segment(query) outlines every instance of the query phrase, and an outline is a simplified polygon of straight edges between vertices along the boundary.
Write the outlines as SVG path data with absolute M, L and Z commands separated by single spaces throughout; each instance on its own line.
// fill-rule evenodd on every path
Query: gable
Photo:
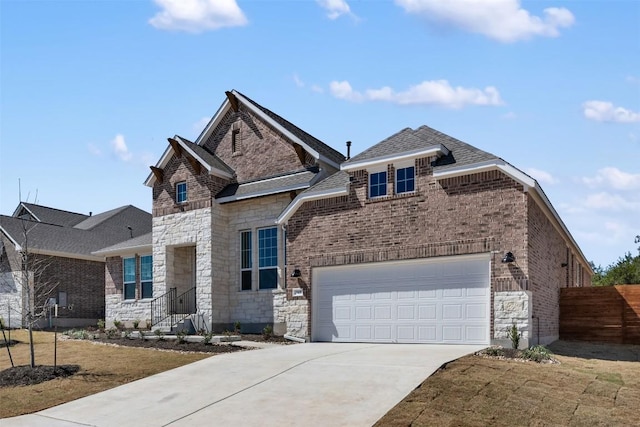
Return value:
M 238 182 L 242 182 L 279 175 L 288 172 L 315 165 L 316 161 L 303 147 L 295 144 L 248 109 L 243 105 L 238 105 L 238 111 L 229 110 L 224 116 L 216 128 L 202 145 L 206 149 L 218 157 L 234 170 Z

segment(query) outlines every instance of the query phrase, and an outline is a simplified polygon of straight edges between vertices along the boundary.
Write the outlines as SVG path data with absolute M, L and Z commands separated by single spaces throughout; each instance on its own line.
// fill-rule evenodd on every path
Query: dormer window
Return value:
M 373 198 L 385 196 L 387 195 L 387 170 L 375 173 L 369 173 L 369 198 Z
M 185 203 L 187 200 L 187 185 L 186 181 L 181 181 L 176 184 L 176 203 L 181 204 L 181 203 Z

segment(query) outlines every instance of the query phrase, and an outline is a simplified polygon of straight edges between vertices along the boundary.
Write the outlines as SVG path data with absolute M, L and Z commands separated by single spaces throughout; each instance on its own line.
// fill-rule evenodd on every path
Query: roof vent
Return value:
M 351 141 L 347 141 L 346 143 L 347 151 L 346 160 L 349 160 L 350 158 L 350 151 L 352 142 Z

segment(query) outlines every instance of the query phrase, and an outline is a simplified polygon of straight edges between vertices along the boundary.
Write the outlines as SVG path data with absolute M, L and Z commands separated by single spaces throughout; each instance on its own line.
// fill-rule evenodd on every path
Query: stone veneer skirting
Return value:
M 532 293 L 529 291 L 508 291 L 506 292 L 496 292 L 493 294 L 494 304 L 494 338 L 491 343 L 501 345 L 511 348 L 511 341 L 508 336 L 508 332 L 514 323 L 521 334 L 520 344 L 520 348 L 527 348 L 531 340 L 532 300 Z
M 114 327 L 114 321 L 121 321 L 125 327 L 133 327 L 133 322 L 137 320 L 141 328 L 146 326 L 146 322 L 151 320 L 151 300 L 123 300 L 121 293 L 120 294 L 106 295 L 106 303 L 105 324 L 107 328 Z

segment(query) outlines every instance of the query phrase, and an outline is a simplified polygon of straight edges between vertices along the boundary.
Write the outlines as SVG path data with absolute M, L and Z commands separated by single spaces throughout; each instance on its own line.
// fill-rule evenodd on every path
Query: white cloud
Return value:
M 588 195 L 585 201 L 585 206 L 592 209 L 605 210 L 619 211 L 623 210 L 640 211 L 640 202 L 628 199 L 618 194 L 614 194 L 603 192 Z
M 88 149 L 91 154 L 98 157 L 102 155 L 102 151 L 99 147 L 92 143 L 89 143 L 87 146 Z
M 401 7 L 408 13 L 419 15 L 430 21 L 449 25 L 467 31 L 480 34 L 502 42 L 513 42 L 529 39 L 535 36 L 556 37 L 560 34 L 559 29 L 569 27 L 576 21 L 569 9 L 552 7 L 543 10 L 544 17 L 533 16 L 526 10 L 521 7 L 519 0 L 457 0 L 453 1 L 431 0 L 395 0 L 395 3 Z
M 297 87 L 301 88 L 305 86 L 305 84 L 300 78 L 297 73 L 294 73 L 293 75 L 293 79 Z
M 452 87 L 447 80 L 424 81 L 417 85 L 412 86 L 405 91 L 398 92 L 387 86 L 377 89 L 368 89 L 363 93 L 354 90 L 348 81 L 332 81 L 329 86 L 331 94 L 335 97 L 353 102 L 372 101 L 383 101 L 403 105 L 436 105 L 451 108 L 460 108 L 466 105 L 499 105 L 504 104 L 496 87 L 490 86 L 483 89 L 458 87 Z
M 552 185 L 557 183 L 557 180 L 548 172 L 534 168 L 526 168 L 526 173 L 541 183 Z
M 615 107 L 611 102 L 594 100 L 583 102 L 583 114 L 588 119 L 601 122 L 608 122 L 627 123 L 640 122 L 640 113 L 636 112 L 620 107 Z
M 348 3 L 344 0 L 316 0 L 319 5 L 327 11 L 327 17 L 333 20 L 343 15 L 351 15 L 351 11 Z
M 132 160 L 133 155 L 129 150 L 127 146 L 123 134 L 117 134 L 115 138 L 110 142 L 114 153 L 123 161 L 128 162 Z
M 595 177 L 591 178 L 587 177 L 582 178 L 582 182 L 593 188 L 598 187 L 609 187 L 616 190 L 640 190 L 640 174 L 633 174 L 622 171 L 614 167 L 606 167 L 598 171 Z
M 176 30 L 196 33 L 209 30 L 214 30 L 226 27 L 242 26 L 247 24 L 247 20 L 242 10 L 240 9 L 235 0 L 154 0 L 156 4 L 163 9 L 148 21 L 150 24 L 159 29 L 168 30 Z

